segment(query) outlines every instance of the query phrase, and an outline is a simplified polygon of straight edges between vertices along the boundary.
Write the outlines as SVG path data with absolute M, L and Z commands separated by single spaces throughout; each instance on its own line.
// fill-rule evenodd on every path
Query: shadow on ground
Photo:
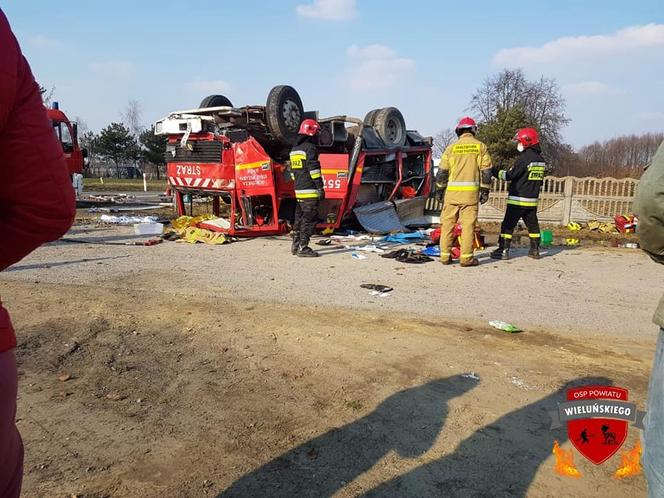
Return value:
M 485 497 L 525 497 L 542 462 L 551 455 L 554 438 L 562 444 L 567 440 L 566 429 L 549 431 L 551 420 L 547 412 L 556 409 L 557 403 L 565 401 L 565 392 L 569 387 L 588 385 L 613 385 L 612 381 L 606 378 L 584 377 L 570 382 L 551 394 L 535 402 L 509 413 L 477 431 L 460 443 L 454 452 L 388 481 L 366 493 L 364 497 L 412 497 L 435 496 L 474 498 Z
M 370 414 L 352 423 L 319 436 L 282 455 L 239 479 L 216 497 L 329 497 L 369 469 L 393 449 L 403 458 L 419 457 L 430 449 L 443 427 L 448 411 L 447 402 L 471 390 L 477 383 L 471 379 L 456 376 L 430 382 L 421 386 L 402 391 L 388 398 Z M 569 387 L 585 385 L 612 385 L 608 378 L 584 377 L 570 382 L 542 399 L 507 414 L 475 432 L 459 444 L 454 452 L 387 481 L 362 496 L 369 497 L 421 497 L 434 496 L 457 497 L 524 497 L 542 463 L 551 454 L 554 438 L 562 444 L 568 438 L 565 429 L 551 432 L 549 412 L 565 399 L 565 392 Z
M 87 258 L 57 262 L 51 262 L 28 264 L 13 266 L 4 271 L 8 272 L 12 272 L 28 270 L 53 268 L 62 266 L 77 265 L 82 263 L 95 262 L 125 258 L 129 256 L 123 255 L 121 256 L 114 256 L 94 258 Z
M 370 468 L 389 452 L 393 450 L 405 458 L 413 458 L 423 454 L 430 449 L 438 436 L 448 412 L 448 401 L 465 393 L 478 385 L 475 380 L 457 376 L 427 382 L 420 386 L 404 390 L 389 397 L 368 415 L 345 426 L 333 429 L 276 458 L 263 466 L 244 476 L 217 497 L 319 497 L 330 496 Z

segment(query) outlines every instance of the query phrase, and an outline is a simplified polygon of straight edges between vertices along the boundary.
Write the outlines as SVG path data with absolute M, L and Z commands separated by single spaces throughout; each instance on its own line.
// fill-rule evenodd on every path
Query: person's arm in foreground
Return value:
M 75 198 L 61 147 L 54 133 L 42 103 L 39 88 L 11 30 L 4 13 L 0 10 L 0 271 L 17 262 L 45 242 L 57 239 L 69 229 L 75 216 Z
M 660 330 L 648 388 L 647 413 L 645 419 L 643 464 L 648 484 L 649 497 L 654 498 L 664 496 L 664 295 L 655 313 L 654 322 L 660 326 Z M 650 166 L 641 178 L 634 205 L 634 209 L 639 218 L 638 230 L 641 247 L 649 254 L 654 261 L 664 264 L 664 141 L 660 146 Z

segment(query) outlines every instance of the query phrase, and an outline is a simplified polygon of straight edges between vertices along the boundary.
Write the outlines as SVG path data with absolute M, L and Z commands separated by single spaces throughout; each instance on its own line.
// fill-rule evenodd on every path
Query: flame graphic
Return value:
M 557 439 L 554 443 L 553 452 L 556 460 L 554 469 L 556 473 L 565 477 L 580 478 L 582 474 L 574 465 L 573 451 L 571 449 L 567 451 L 561 448 L 560 447 Z
M 637 439 L 635 447 L 631 450 L 621 452 L 621 467 L 617 469 L 614 474 L 614 478 L 619 479 L 641 474 L 642 470 L 640 459 L 642 451 L 639 440 Z

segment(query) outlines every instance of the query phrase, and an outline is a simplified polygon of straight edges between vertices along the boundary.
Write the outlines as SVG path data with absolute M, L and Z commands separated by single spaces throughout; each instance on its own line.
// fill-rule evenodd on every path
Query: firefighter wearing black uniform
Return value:
M 295 193 L 297 202 L 292 235 L 291 254 L 303 257 L 316 257 L 320 255 L 308 246 L 310 238 L 313 234 L 318 220 L 318 213 L 319 203 L 325 196 L 315 136 L 320 132 L 320 126 L 315 119 L 304 119 L 300 126 L 298 138 L 290 153 L 290 168 L 295 187 Z
M 510 182 L 508 193 L 506 214 L 502 223 L 498 249 L 491 253 L 491 258 L 505 260 L 509 259 L 509 253 L 514 229 L 520 219 L 523 219 L 528 229 L 530 242 L 529 258 L 539 259 L 540 231 L 537 215 L 538 202 L 540 191 L 544 178 L 546 165 L 542 156 L 537 131 L 532 128 L 525 128 L 518 131 L 513 140 L 517 143 L 517 148 L 520 153 L 514 166 L 508 170 L 494 170 L 494 175 L 500 179 Z

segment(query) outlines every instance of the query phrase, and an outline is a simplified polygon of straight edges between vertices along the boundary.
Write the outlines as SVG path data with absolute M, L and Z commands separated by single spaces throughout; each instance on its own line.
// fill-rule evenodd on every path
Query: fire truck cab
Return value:
M 78 130 L 76 122 L 71 122 L 67 117 L 64 112 L 60 110 L 58 102 L 53 102 L 52 106 L 46 109 L 48 117 L 52 124 L 55 133 L 61 144 L 66 160 L 70 176 L 71 175 L 83 173 L 84 165 L 84 161 L 87 156 L 87 150 L 80 148 L 78 140 Z
M 251 236 L 285 233 L 293 218 L 296 204 L 288 157 L 302 119 L 309 117 L 317 118 L 322 128 L 319 138 L 320 161 L 326 195 L 319 209 L 319 229 L 329 228 L 336 229 L 355 220 L 353 210 L 360 206 L 387 201 L 429 197 L 433 183 L 431 152 L 432 142 L 415 131 L 406 130 L 402 114 L 395 108 L 378 109 L 369 113 L 364 120 L 343 115 L 320 119 L 317 112 L 304 112 L 298 95 L 292 87 L 280 86 L 271 90 L 266 106 L 233 107 L 228 99 L 222 96 L 207 96 L 198 108 L 173 112 L 155 124 L 155 133 L 168 136 L 166 155 L 168 180 L 180 215 L 186 214 L 185 197 L 202 196 L 212 198 L 212 212 L 219 217 L 222 203 L 227 206 L 228 224 L 222 230 L 230 235 Z

